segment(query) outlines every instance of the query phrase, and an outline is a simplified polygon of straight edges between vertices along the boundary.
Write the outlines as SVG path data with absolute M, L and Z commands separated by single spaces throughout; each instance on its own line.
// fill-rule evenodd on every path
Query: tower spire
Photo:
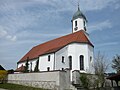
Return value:
M 78 1 L 77 5 L 78 3 L 78 8 L 77 12 L 75 12 L 74 16 L 73 14 L 72 23 L 72 32 L 76 32 L 77 31 L 82 30 L 86 31 L 86 26 L 87 20 L 84 14 L 81 12 L 80 8 L 79 4 L 80 6 L 80 0 L 78 0 Z
M 78 10 L 80 10 L 79 6 L 80 2 L 79 0 L 78 1 Z

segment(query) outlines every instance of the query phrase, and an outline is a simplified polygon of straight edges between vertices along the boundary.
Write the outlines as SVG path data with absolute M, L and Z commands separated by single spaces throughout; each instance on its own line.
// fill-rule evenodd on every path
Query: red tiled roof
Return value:
M 24 72 L 25 70 L 25 66 L 22 65 L 22 66 L 16 69 L 15 71 L 18 72 Z
M 58 50 L 71 43 L 86 43 L 92 46 L 93 48 L 94 46 L 93 45 L 89 40 L 85 34 L 86 33 L 82 30 L 79 31 L 71 34 L 70 34 L 63 36 L 59 38 L 57 38 L 55 39 L 44 43 L 36 46 L 31 49 L 18 63 L 28 60 L 27 59 L 28 56 L 30 60 L 36 58 L 37 58 L 41 55 L 42 55 L 58 51 Z

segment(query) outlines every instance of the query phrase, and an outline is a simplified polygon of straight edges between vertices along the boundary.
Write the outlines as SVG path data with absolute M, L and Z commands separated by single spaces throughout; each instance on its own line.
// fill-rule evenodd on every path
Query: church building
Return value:
M 78 9 L 77 11 L 73 16 L 72 21 L 71 19 L 72 25 L 72 30 L 71 34 L 66 35 L 49 41 L 38 45 L 33 47 L 30 51 L 17 62 L 17 68 L 18 72 L 21 68 L 25 67 L 26 62 L 28 61 L 29 65 L 29 71 L 34 71 L 36 64 L 37 60 L 39 64 L 39 71 L 48 71 L 61 70 L 70 69 L 72 73 L 73 72 L 76 71 L 76 70 L 82 73 L 90 73 L 90 74 L 94 73 L 93 65 L 94 63 L 94 58 L 93 60 L 94 52 L 94 46 L 91 42 L 89 38 L 89 34 L 87 32 L 87 20 L 85 16 L 81 11 L 78 5 Z

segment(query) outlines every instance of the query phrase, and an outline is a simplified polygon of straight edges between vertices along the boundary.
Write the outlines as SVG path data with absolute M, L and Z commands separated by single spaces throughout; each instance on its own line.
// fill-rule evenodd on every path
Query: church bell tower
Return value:
M 76 32 L 80 30 L 82 30 L 86 31 L 86 26 L 87 20 L 85 16 L 80 10 L 79 5 L 78 6 L 78 10 L 77 11 L 73 16 L 72 21 L 71 19 L 72 23 L 72 33 Z

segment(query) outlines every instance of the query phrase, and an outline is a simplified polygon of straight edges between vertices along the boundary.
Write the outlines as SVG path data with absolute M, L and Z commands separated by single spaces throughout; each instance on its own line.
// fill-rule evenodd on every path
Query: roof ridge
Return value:
M 66 37 L 73 34 L 78 33 L 76 32 L 72 33 L 71 33 L 57 38 L 53 39 L 50 40 L 43 43 L 37 45 L 32 48 L 39 46 L 39 45 L 43 45 L 50 42 L 61 38 Z M 79 30 L 78 32 L 80 32 Z

